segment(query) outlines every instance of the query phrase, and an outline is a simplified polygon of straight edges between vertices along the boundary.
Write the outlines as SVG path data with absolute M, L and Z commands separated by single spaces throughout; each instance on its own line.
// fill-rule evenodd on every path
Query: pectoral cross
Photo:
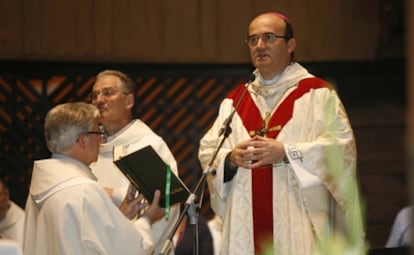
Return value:
M 266 114 L 261 126 L 262 127 L 258 130 L 255 130 L 249 131 L 249 135 L 252 136 L 257 135 L 266 137 L 267 133 L 274 131 L 282 130 L 281 129 L 281 125 L 277 125 L 272 127 L 269 127 L 270 117 L 270 112 L 266 112 Z

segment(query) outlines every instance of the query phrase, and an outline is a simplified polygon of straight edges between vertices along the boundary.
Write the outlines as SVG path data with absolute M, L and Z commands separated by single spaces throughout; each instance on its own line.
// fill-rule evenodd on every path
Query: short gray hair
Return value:
M 62 153 L 68 150 L 77 140 L 80 134 L 90 131 L 99 115 L 99 112 L 95 106 L 82 102 L 77 102 L 73 103 L 68 103 L 57 105 L 48 112 L 45 118 L 44 131 L 46 143 L 49 150 L 53 153 Z
M 134 94 L 136 89 L 135 85 L 133 81 L 127 74 L 122 72 L 118 70 L 114 70 L 108 69 L 100 72 L 96 75 L 96 79 L 98 79 L 104 76 L 109 75 L 115 76 L 118 77 L 121 82 L 122 86 L 123 92 L 127 94 Z

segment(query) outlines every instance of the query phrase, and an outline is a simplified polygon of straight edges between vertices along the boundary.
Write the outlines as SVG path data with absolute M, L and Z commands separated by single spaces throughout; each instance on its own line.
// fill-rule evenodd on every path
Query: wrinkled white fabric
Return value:
M 108 138 L 108 142 L 101 145 L 100 150 L 100 154 L 96 163 L 91 164 L 92 171 L 96 176 L 99 182 L 103 187 L 112 188 L 114 191 L 112 198 L 115 204 L 119 205 L 126 194 L 130 182 L 116 166 L 113 162 L 113 147 L 123 145 L 127 153 L 131 153 L 150 144 L 154 149 L 166 163 L 170 165 L 172 171 L 178 175 L 177 163 L 173 155 L 162 138 L 153 132 L 145 123 L 138 119 L 134 120 L 126 127 L 113 136 Z M 155 250 L 154 254 L 158 254 L 179 217 L 179 203 L 171 207 L 169 220 L 163 218 L 153 223 L 152 228 L 152 233 L 155 244 Z M 169 254 L 174 254 L 173 248 Z M 166 178 L 161 176 L 160 178 Z
M 58 255 L 121 254 L 150 254 L 154 247 L 149 224 L 146 219 L 141 219 L 136 222 L 128 220 L 114 204 L 103 189 L 97 182 L 89 167 L 79 161 L 66 157 L 35 161 L 34 166 L 29 196 L 25 206 L 26 219 L 23 251 L 25 255 Z
M 332 175 L 334 171 L 344 175 L 354 175 L 356 166 L 356 149 L 352 130 L 343 106 L 335 91 L 327 88 L 311 90 L 295 101 L 292 118 L 288 121 L 276 139 L 284 144 L 289 163 L 278 163 L 273 165 L 273 236 L 274 252 L 280 251 L 284 254 L 311 254 L 319 232 L 323 231 L 331 222 L 331 227 L 342 228 L 338 223 L 343 223 L 346 203 L 340 184 L 333 181 Z M 237 173 L 230 182 L 224 183 L 224 158 L 239 142 L 250 139 L 249 132 L 244 126 L 241 117 L 236 113 L 232 121 L 232 132 L 226 140 L 217 156 L 214 167 L 217 171 L 217 175 L 208 177 L 212 208 L 223 220 L 222 247 L 221 254 L 254 254 L 251 188 L 251 169 L 238 168 Z M 289 93 L 297 87 L 299 81 L 313 76 L 297 63 L 288 67 L 276 83 L 264 86 L 259 84 L 260 75 L 256 69 L 256 79 L 248 89 L 249 93 L 264 119 L 266 112 L 274 113 L 278 106 Z M 217 145 L 219 129 L 233 109 L 233 101 L 227 97 L 221 103 L 217 119 L 211 128 L 200 141 L 199 158 L 204 169 Z
M 0 235 L 2 239 L 10 239 L 16 241 L 22 248 L 23 242 L 24 219 L 24 210 L 12 201 L 10 201 L 10 207 L 5 217 L 1 220 L 0 221 Z
M 412 224 L 412 205 L 404 207 L 400 210 L 395 218 L 390 234 L 385 247 L 389 248 L 394 247 L 402 247 L 411 246 Z

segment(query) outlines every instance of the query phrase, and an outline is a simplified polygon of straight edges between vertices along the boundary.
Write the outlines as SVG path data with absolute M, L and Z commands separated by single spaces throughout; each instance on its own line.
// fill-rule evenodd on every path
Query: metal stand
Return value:
M 231 113 L 224 122 L 219 132 L 218 137 L 222 136 L 222 137 L 213 155 L 208 164 L 195 188 L 194 192 L 190 194 L 179 217 L 179 218 L 164 244 L 160 252 L 160 255 L 166 255 L 170 251 L 172 244 L 172 240 L 175 233 L 182 221 L 187 211 L 190 218 L 190 223 L 193 227 L 193 255 L 199 255 L 198 224 L 198 208 L 201 208 L 201 203 L 202 199 L 197 201 L 197 194 L 202 196 L 204 191 L 205 185 L 207 179 L 207 175 L 211 174 L 215 175 L 215 170 L 211 168 L 217 156 L 217 155 L 223 144 L 232 131 L 230 126 L 232 119 L 247 91 L 248 86 L 254 81 L 255 77 L 256 76 L 252 75 L 246 87 L 238 101 L 235 107 Z
M 190 223 L 193 229 L 193 255 L 199 255 L 199 249 L 198 226 L 198 208 L 201 207 L 201 203 L 197 204 L 196 202 L 197 198 L 197 194 L 201 194 L 204 190 L 207 175 L 213 173 L 213 171 L 204 171 L 204 172 L 195 189 L 193 193 L 190 194 L 179 217 L 179 218 L 164 244 L 160 252 L 160 255 L 164 255 L 168 254 L 171 248 L 172 244 L 172 240 L 175 233 L 182 221 L 187 212 L 190 219 Z

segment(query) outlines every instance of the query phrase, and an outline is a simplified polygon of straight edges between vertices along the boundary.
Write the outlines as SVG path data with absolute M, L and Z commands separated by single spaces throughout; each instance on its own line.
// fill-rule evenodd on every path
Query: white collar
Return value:
M 277 75 L 273 78 L 268 80 L 264 79 L 261 75 L 259 76 L 260 82 L 261 84 L 265 86 L 269 85 L 274 84 L 279 80 L 280 80 L 280 79 L 282 75 L 282 73 Z

